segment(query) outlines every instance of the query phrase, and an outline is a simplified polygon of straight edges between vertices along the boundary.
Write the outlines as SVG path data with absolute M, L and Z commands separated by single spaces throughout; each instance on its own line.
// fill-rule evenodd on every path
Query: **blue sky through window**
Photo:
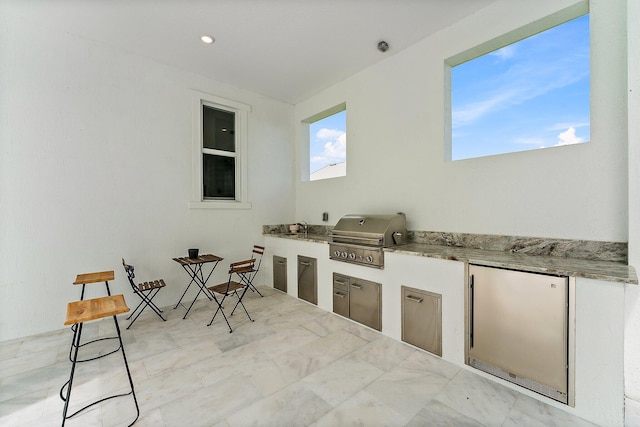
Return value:
M 589 16 L 588 14 L 459 65 L 451 68 L 452 96 L 452 160 L 456 160 L 584 142 L 590 141 L 590 83 Z
M 312 123 L 309 126 L 310 154 L 310 171 L 312 174 L 320 169 L 331 164 L 341 163 L 346 161 L 346 110 L 337 113 Z

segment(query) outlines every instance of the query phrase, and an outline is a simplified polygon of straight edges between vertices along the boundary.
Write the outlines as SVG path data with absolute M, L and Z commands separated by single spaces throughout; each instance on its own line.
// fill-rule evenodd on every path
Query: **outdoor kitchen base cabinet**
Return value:
M 402 327 L 402 341 L 406 342 L 442 357 L 442 295 L 408 287 L 402 285 L 401 289 L 402 299 L 401 305 Z
M 297 258 L 298 262 L 298 297 L 306 301 L 317 305 L 317 259 L 299 255 Z
M 381 318 L 381 284 L 374 282 L 344 275 L 334 273 L 333 278 L 333 312 L 341 315 L 378 331 L 382 331 Z
M 287 259 L 281 256 L 273 255 L 273 282 L 274 288 L 283 292 L 287 293 Z

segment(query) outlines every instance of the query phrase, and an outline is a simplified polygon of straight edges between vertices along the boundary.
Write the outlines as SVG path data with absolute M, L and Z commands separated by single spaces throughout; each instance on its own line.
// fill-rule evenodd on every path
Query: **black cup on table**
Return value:
M 199 253 L 199 249 L 195 248 L 197 249 L 188 249 L 189 258 L 194 259 L 198 258 Z

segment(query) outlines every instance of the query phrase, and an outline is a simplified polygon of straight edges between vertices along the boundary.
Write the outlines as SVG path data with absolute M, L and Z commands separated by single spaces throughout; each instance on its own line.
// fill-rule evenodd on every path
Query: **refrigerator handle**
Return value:
M 470 348 L 473 348 L 474 344 L 474 276 L 470 274 L 469 278 L 470 298 Z

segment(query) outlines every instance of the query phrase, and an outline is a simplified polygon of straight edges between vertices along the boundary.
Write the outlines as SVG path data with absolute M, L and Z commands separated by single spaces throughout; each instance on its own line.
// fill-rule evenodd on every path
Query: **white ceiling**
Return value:
M 16 16 L 45 27 L 52 28 L 118 48 L 283 101 L 294 104 L 403 49 L 495 1 L 490 0 L 92 0 L 5 0 Z M 203 34 L 210 34 L 217 39 L 213 45 L 205 45 L 198 38 Z M 383 54 L 375 48 L 380 39 L 389 42 L 390 50 Z

